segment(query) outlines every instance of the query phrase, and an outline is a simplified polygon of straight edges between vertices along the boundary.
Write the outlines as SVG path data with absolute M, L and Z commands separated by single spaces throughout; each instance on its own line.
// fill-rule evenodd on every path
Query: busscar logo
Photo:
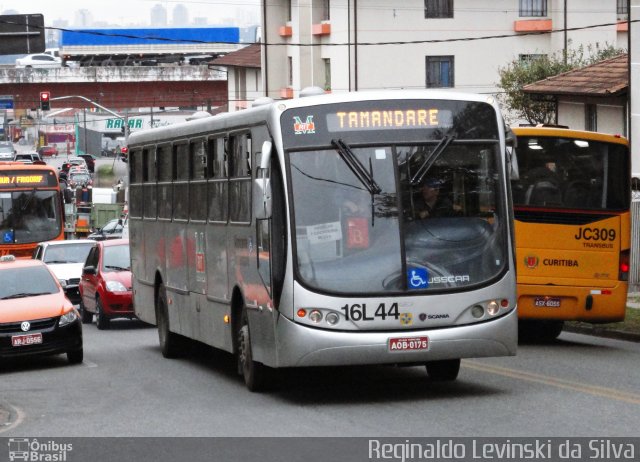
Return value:
M 313 120 L 313 115 L 306 116 L 306 120 L 304 123 L 300 117 L 296 116 L 293 117 L 294 123 L 294 131 L 296 135 L 303 134 L 315 134 L 315 124 Z
M 537 267 L 539 263 L 539 258 L 536 256 L 530 255 L 526 257 L 524 262 L 527 267 L 531 269 L 533 269 Z
M 70 443 L 58 443 L 54 441 L 38 441 L 37 439 L 23 438 L 10 438 L 8 442 L 9 454 L 9 459 L 11 462 L 20 460 L 27 461 L 50 462 L 63 462 L 67 461 L 68 452 L 73 451 L 73 445 Z

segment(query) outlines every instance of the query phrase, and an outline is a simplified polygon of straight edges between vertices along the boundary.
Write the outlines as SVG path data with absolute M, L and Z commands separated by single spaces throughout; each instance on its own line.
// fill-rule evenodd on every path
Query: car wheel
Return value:
M 70 351 L 67 352 L 67 358 L 69 363 L 72 364 L 77 364 L 82 363 L 83 359 L 83 349 L 81 346 L 79 349 Z
M 179 335 L 170 331 L 167 297 L 164 285 L 159 286 L 156 304 L 156 317 L 160 346 L 162 354 L 165 358 L 175 358 L 179 356 L 181 351 L 180 339 Z
M 79 307 L 81 315 L 82 323 L 85 324 L 89 324 L 92 322 L 93 318 L 93 314 L 87 311 L 87 310 L 82 301 L 80 301 Z
M 250 331 L 246 307 L 243 307 L 240 323 L 236 338 L 237 340 L 237 352 L 238 370 L 241 374 L 248 389 L 253 392 L 264 390 L 267 387 L 269 370 L 262 364 L 253 360 L 252 353 L 250 335 Z
M 101 302 L 101 301 L 98 297 L 96 300 L 96 325 L 99 330 L 104 330 L 109 328 L 110 320 L 105 314 Z
M 455 381 L 459 372 L 461 361 L 460 359 L 454 359 L 452 360 L 446 360 L 427 362 L 426 367 L 428 376 L 434 381 Z

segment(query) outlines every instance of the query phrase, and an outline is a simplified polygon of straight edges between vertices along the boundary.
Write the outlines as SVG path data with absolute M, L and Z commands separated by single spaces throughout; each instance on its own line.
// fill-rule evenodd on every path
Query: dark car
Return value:
M 54 157 L 58 156 L 58 149 L 54 146 L 43 146 L 38 149 L 37 153 L 39 154 L 41 158 L 48 157 Z
M 99 242 L 93 247 L 88 256 L 83 269 L 79 288 L 81 297 L 80 309 L 83 323 L 90 323 L 95 313 L 97 327 L 101 330 L 108 328 L 112 318 L 136 318 L 133 307 L 132 290 L 132 276 L 130 264 L 129 239 L 118 239 Z
M 73 364 L 82 362 L 83 358 L 82 326 L 79 313 L 67 298 L 58 280 L 47 266 L 41 260 L 17 260 L 11 255 L 0 257 L 0 333 L 0 358 L 11 358 L 32 355 L 50 355 L 66 353 L 69 362 Z
M 93 155 L 89 154 L 79 154 L 79 157 L 83 158 L 85 161 L 88 169 L 90 173 L 94 173 L 95 171 L 95 158 Z
M 88 238 L 98 241 L 110 239 L 117 239 L 122 238 L 122 235 L 124 227 L 122 219 L 113 219 L 108 222 L 101 228 L 94 232 L 89 235 Z

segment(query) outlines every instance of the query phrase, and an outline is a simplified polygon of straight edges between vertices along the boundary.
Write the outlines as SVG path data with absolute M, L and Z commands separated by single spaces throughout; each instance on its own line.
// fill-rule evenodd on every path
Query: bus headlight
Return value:
M 494 316 L 498 314 L 500 308 L 498 303 L 496 301 L 492 301 L 488 303 L 487 308 L 487 312 L 492 316 Z
M 483 317 L 484 315 L 484 308 L 480 305 L 476 305 L 472 307 L 471 313 L 473 317 L 478 319 Z
M 321 311 L 313 309 L 309 314 L 309 319 L 313 322 L 317 324 L 318 323 L 322 320 L 323 316 Z
M 338 314 L 331 312 L 326 315 L 326 321 L 329 325 L 333 326 L 337 324 L 338 323 L 340 318 Z

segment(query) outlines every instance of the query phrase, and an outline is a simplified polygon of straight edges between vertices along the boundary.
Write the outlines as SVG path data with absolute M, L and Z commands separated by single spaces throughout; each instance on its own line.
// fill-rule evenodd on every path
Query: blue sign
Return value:
M 13 96 L 9 95 L 0 95 L 0 109 L 13 109 L 14 107 L 14 101 Z
M 12 230 L 8 230 L 10 231 L 5 231 L 3 234 L 3 242 L 6 243 L 13 243 L 14 241 L 14 234 Z
M 407 273 L 408 289 L 422 289 L 428 287 L 428 273 L 426 268 L 407 268 Z

